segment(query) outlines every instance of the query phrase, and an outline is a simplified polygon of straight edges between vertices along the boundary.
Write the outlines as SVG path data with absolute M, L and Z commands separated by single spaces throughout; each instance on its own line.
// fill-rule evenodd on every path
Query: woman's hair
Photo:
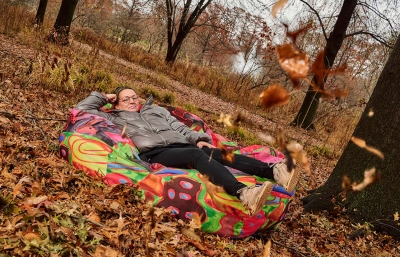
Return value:
M 115 103 L 116 105 L 119 101 L 119 95 L 122 91 L 126 89 L 130 89 L 134 91 L 134 89 L 128 86 L 121 86 L 117 87 L 114 91 L 115 96 L 116 94 L 116 99 Z

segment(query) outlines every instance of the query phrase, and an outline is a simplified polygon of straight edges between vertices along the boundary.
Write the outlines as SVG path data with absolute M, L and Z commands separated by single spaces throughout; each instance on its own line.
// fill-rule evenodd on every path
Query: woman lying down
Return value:
M 93 92 L 78 104 L 75 109 L 98 115 L 107 119 L 122 129 L 126 126 L 125 134 L 129 137 L 139 150 L 139 155 L 141 159 L 150 163 L 159 163 L 168 167 L 197 169 L 201 174 L 208 176 L 211 182 L 216 185 L 222 186 L 227 193 L 238 198 L 249 211 L 249 215 L 253 216 L 261 210 L 273 188 L 273 183 L 267 181 L 258 187 L 249 187 L 237 180 L 225 166 L 231 167 L 252 175 L 274 180 L 289 192 L 293 191 L 299 179 L 299 171 L 295 169 L 288 171 L 285 161 L 271 165 L 245 155 L 235 154 L 233 163 L 222 159 L 221 151 L 212 144 L 210 136 L 205 133 L 193 131 L 174 117 L 164 108 L 152 105 L 153 100 L 151 96 L 140 109 L 139 97 L 131 87 L 118 87 L 113 94 L 108 94 Z M 100 110 L 106 103 L 113 103 L 115 107 L 111 112 L 104 112 Z

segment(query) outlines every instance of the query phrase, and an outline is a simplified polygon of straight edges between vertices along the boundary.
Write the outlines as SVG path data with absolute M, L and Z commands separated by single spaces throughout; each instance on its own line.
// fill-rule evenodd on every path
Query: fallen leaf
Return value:
M 262 106 L 266 108 L 270 108 L 287 104 L 289 102 L 290 98 L 288 91 L 284 88 L 278 85 L 271 85 L 271 86 L 261 93 L 259 97 L 260 97 L 260 101 Z
M 48 199 L 47 195 L 41 195 L 43 196 L 32 197 L 28 197 L 24 199 L 23 203 L 33 205 L 35 205 L 42 202 L 47 200 Z
M 265 244 L 264 248 L 264 252 L 263 257 L 270 257 L 271 244 L 271 240 L 267 240 L 269 241 Z
M 94 221 L 95 222 L 100 223 L 100 217 L 95 213 L 91 214 L 88 218 L 88 220 Z
M 192 229 L 184 228 L 182 228 L 182 234 L 188 237 L 189 238 L 199 241 L 201 241 L 200 235 L 199 237 Z
M 31 232 L 27 233 L 22 237 L 26 240 L 30 241 L 35 240 L 39 242 L 40 240 L 40 235 L 37 233 L 36 233 Z

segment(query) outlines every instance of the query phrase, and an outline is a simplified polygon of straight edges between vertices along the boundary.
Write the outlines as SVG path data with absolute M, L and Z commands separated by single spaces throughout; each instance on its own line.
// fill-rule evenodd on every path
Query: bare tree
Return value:
M 196 0 L 194 4 L 192 0 L 166 0 L 167 31 L 167 52 L 165 60 L 168 64 L 173 64 L 175 61 L 182 44 L 187 36 L 191 31 L 200 16 L 207 7 L 213 0 Z

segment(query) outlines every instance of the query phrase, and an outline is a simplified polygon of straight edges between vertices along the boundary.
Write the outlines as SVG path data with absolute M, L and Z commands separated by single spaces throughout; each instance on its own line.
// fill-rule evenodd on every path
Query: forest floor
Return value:
M 32 76 L 30 63 L 38 62 L 38 56 L 42 54 L 32 47 L 21 44 L 14 38 L 0 35 L 0 230 L 0 257 L 5 256 L 269 256 L 264 245 L 271 240 L 270 256 L 400 256 L 400 244 L 390 237 L 373 232 L 367 224 L 354 224 L 339 207 L 334 213 L 304 213 L 301 200 L 309 191 L 323 184 L 331 172 L 337 160 L 327 158 L 321 155 L 310 156 L 312 175 L 302 174 L 298 189 L 285 219 L 276 230 L 238 240 L 220 237 L 195 230 L 195 236 L 181 232 L 190 225 L 170 217 L 165 210 L 156 208 L 153 215 L 148 215 L 149 207 L 127 186 L 105 186 L 102 182 L 88 177 L 58 157 L 58 138 L 73 105 L 85 97 L 88 92 L 76 93 L 62 93 L 58 90 L 38 86 Z M 99 62 L 113 62 L 116 71 L 113 75 L 123 81 L 134 81 L 129 72 L 116 72 L 125 69 L 148 76 L 162 76 L 171 87 L 157 90 L 173 91 L 179 104 L 189 103 L 199 108 L 201 117 L 218 133 L 223 131 L 222 125 L 216 122 L 216 117 L 220 112 L 233 113 L 243 109 L 213 96 L 186 86 L 163 75 L 101 52 Z M 268 128 L 274 131 L 279 125 L 258 115 L 245 111 L 249 123 L 247 129 L 253 133 Z M 306 132 L 288 127 L 285 132 L 300 142 L 320 143 Z M 71 51 L 84 51 L 87 46 L 75 42 L 71 47 Z M 147 87 L 149 82 L 136 80 L 137 87 Z M 154 229 L 149 229 L 154 216 L 155 222 Z

